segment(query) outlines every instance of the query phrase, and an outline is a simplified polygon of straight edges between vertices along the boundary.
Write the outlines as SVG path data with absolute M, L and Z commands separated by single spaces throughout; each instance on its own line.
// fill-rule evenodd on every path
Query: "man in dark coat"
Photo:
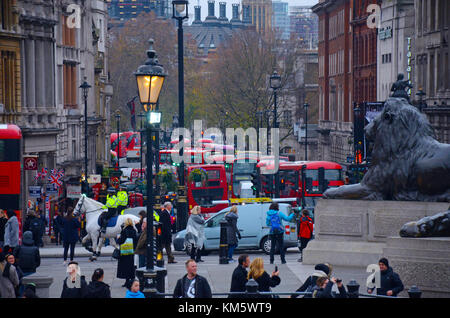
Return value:
M 197 274 L 197 265 L 195 261 L 191 259 L 185 262 L 187 274 L 177 281 L 177 283 L 173 293 L 173 298 L 212 298 L 212 292 L 207 279 Z
M 230 292 L 246 292 L 246 284 L 248 281 L 247 277 L 248 273 L 246 269 L 250 264 L 250 257 L 246 254 L 241 254 L 238 259 L 238 265 L 233 272 L 232 277 L 231 283 Z M 245 295 L 229 295 L 228 299 L 229 298 L 245 298 Z
M 36 268 L 40 266 L 41 257 L 40 257 L 39 248 L 34 245 L 33 236 L 32 231 L 28 231 L 23 234 L 22 246 L 19 246 L 14 249 L 14 255 L 17 259 L 17 263 L 23 272 L 24 276 L 27 276 L 36 272 Z
M 239 217 L 238 218 L 237 206 L 232 206 L 229 212 L 227 212 L 225 218 L 224 218 L 227 222 L 226 230 L 227 232 L 228 254 L 228 261 L 230 262 L 234 262 L 233 255 L 235 249 L 238 245 L 238 239 L 241 239 L 241 235 L 237 226 L 237 221 Z
M 404 288 L 403 284 L 398 274 L 394 272 L 390 266 L 389 268 L 389 263 L 386 258 L 382 258 L 379 260 L 380 274 L 380 288 L 377 288 L 377 295 L 393 296 L 396 297 Z M 368 290 L 369 295 L 373 292 L 374 288 Z
M 172 206 L 171 202 L 164 202 L 164 208 L 158 213 L 160 217 L 161 229 L 161 239 L 162 249 L 165 249 L 168 257 L 168 263 L 177 263 L 175 260 L 171 250 L 172 239 L 171 226 L 171 217 L 170 213 Z

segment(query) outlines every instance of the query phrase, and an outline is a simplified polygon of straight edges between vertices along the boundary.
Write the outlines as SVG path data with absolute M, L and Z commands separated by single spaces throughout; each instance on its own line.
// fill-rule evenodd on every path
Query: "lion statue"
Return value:
M 449 210 L 430 216 L 425 217 L 417 221 L 408 222 L 402 226 L 399 233 L 401 237 L 450 237 L 450 208 Z
M 369 169 L 359 184 L 345 185 L 338 188 L 328 189 L 322 196 L 327 199 L 393 200 L 414 201 L 437 201 L 450 202 L 450 144 L 443 144 L 436 141 L 433 129 L 425 116 L 403 98 L 389 98 L 385 103 L 384 110 L 369 124 L 365 128 L 366 138 L 373 141 L 372 161 Z

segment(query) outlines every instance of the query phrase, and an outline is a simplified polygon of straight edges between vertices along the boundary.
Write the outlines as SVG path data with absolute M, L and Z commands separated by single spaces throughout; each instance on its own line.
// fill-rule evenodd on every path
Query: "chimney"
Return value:
M 199 24 L 203 23 L 201 21 L 201 6 L 197 6 L 199 5 L 195 6 L 194 5 L 195 14 L 195 18 L 193 22 L 191 23 L 194 24 Z
M 252 22 L 250 14 L 251 13 L 250 10 L 250 6 L 246 5 L 247 6 L 243 6 L 243 23 L 246 23 L 251 24 Z
M 220 5 L 220 9 L 219 14 L 220 12 L 219 20 L 223 22 L 228 22 L 228 20 L 226 16 L 226 2 L 220 2 L 219 5 Z
M 237 3 L 233 3 L 232 6 L 232 19 L 230 21 L 231 23 L 236 25 L 241 24 L 242 24 L 242 21 L 240 20 L 239 13 L 239 4 Z
M 208 3 L 208 15 L 205 20 L 205 22 L 208 21 L 213 22 L 217 20 L 217 17 L 215 15 L 215 1 L 213 0 L 209 0 Z

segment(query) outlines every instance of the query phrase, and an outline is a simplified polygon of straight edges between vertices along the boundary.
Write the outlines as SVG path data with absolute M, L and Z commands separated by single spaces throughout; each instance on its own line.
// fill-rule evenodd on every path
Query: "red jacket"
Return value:
M 309 240 L 312 236 L 313 230 L 313 226 L 312 219 L 309 217 L 302 216 L 300 220 L 300 226 L 299 237 L 304 238 L 308 238 Z

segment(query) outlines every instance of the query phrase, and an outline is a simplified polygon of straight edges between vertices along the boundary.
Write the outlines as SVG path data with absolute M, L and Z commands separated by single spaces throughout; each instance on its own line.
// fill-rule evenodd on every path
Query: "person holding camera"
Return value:
M 315 298 L 347 298 L 347 293 L 344 286 L 343 285 L 342 280 L 334 277 L 328 279 L 328 277 L 319 277 L 316 282 L 316 286 L 314 290 L 313 289 L 312 297 Z M 339 294 L 333 294 L 332 291 L 333 284 L 336 284 L 338 288 L 339 292 Z

